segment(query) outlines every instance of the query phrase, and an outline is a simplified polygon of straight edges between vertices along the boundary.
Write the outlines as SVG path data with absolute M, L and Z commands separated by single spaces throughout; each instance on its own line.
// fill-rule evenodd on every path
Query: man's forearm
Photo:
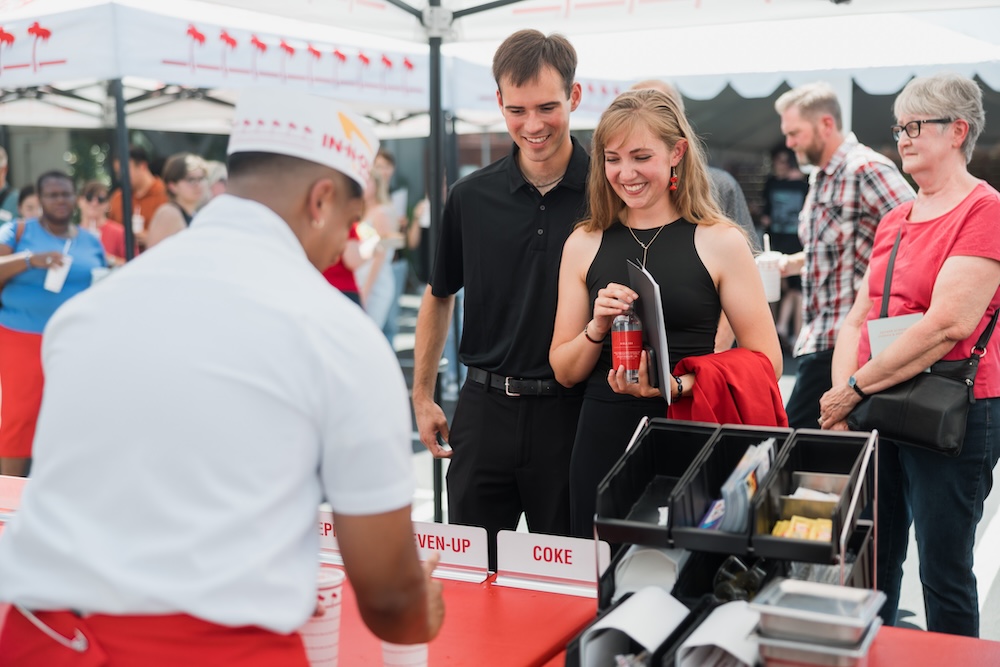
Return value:
M 413 401 L 432 399 L 439 365 L 451 320 L 455 297 L 440 298 L 433 295 L 429 285 L 425 290 L 418 315 L 415 336 L 413 388 Z

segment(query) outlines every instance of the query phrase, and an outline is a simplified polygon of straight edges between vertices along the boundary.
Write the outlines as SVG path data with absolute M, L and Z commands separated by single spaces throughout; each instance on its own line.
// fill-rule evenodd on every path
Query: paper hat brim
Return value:
M 255 88 L 242 91 L 235 109 L 227 154 L 246 152 L 262 152 L 291 156 L 329 167 L 341 172 L 365 188 L 379 143 L 369 122 L 348 109 L 344 104 L 332 99 L 292 90 Z

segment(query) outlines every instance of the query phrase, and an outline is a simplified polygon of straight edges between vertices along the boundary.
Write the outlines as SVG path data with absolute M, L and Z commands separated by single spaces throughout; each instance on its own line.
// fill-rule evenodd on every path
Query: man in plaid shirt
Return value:
M 783 275 L 802 275 L 804 322 L 793 352 L 798 359 L 797 382 L 785 408 L 792 428 L 818 427 L 820 398 L 832 385 L 831 368 L 834 345 L 842 323 L 853 304 L 859 286 L 867 268 L 877 224 L 884 215 L 900 204 L 915 198 L 913 190 L 888 158 L 859 143 L 853 133 L 843 133 L 840 105 L 833 89 L 828 84 L 814 83 L 798 87 L 781 95 L 775 104 L 787 146 L 795 152 L 800 164 L 813 164 L 809 192 L 800 215 L 799 235 L 804 251 L 783 257 Z

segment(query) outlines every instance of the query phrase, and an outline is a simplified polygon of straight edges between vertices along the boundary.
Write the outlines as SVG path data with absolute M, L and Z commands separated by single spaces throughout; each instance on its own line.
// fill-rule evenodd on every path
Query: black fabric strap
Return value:
M 902 225 L 897 234 L 894 245 L 891 252 L 887 268 L 884 284 L 882 303 L 879 318 L 886 318 L 888 315 L 888 305 L 894 264 L 901 239 Z
M 888 305 L 894 264 L 901 239 L 902 225 L 898 232 L 890 255 L 885 278 L 881 309 L 879 318 L 886 318 L 888 315 Z M 973 355 L 978 356 L 982 356 L 991 337 L 1000 314 L 1000 310 L 995 310 L 989 323 L 982 333 L 973 349 Z

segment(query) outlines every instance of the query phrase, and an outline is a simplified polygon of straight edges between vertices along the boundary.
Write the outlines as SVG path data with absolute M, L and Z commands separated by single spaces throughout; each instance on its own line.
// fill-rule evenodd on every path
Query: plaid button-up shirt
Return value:
M 867 269 L 877 224 L 884 215 L 900 204 L 915 198 L 913 190 L 888 158 L 859 143 L 854 134 L 850 132 L 825 167 L 811 173 L 809 192 L 800 215 L 799 236 L 804 248 L 805 260 L 802 282 L 804 323 L 795 347 L 795 356 L 833 349 L 841 324 L 853 305 L 861 281 Z

